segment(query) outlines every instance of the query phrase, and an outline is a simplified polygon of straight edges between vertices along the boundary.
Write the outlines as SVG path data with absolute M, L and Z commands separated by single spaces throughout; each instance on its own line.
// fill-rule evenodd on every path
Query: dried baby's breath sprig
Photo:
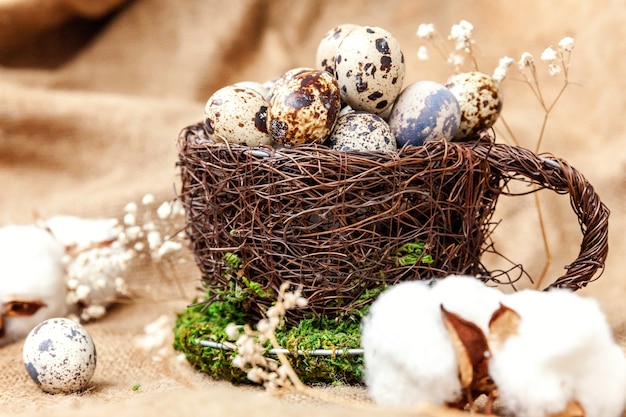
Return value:
M 530 52 L 523 52 L 518 62 L 518 70 L 540 105 L 544 114 L 533 152 L 538 153 L 541 147 L 550 115 L 570 83 L 569 76 L 569 68 L 571 56 L 574 46 L 574 39 L 570 37 L 563 37 L 556 46 L 550 46 L 544 50 L 540 56 L 540 60 L 548 65 L 547 69 L 550 76 L 554 77 L 563 74 L 563 81 L 561 87 L 552 100 L 548 101 L 545 96 L 540 84 L 540 79 L 534 57 Z M 546 261 L 540 275 L 535 284 L 535 288 L 541 288 L 543 280 L 552 262 L 552 257 L 548 241 L 538 194 L 534 193 L 534 197 L 542 235 L 542 239 L 546 256 Z M 507 123 L 502 114 L 500 118 L 507 132 L 515 144 L 520 145 L 514 133 Z
M 126 278 L 127 271 L 135 261 L 147 257 L 155 262 L 186 259 L 180 253 L 185 237 L 181 230 L 184 211 L 179 201 L 165 201 L 156 208 L 154 195 L 148 194 L 142 198 L 141 205 L 131 202 L 125 205 L 120 219 L 83 219 L 71 216 L 57 216 L 46 220 L 44 225 L 62 242 L 67 246 L 67 252 L 63 259 L 67 273 L 66 284 L 67 288 L 66 301 L 73 309 L 78 320 L 87 321 L 99 318 L 106 314 L 108 305 L 132 297 Z
M 555 46 L 550 46 L 544 49 L 540 56 L 540 60 L 548 65 L 547 71 L 553 77 L 563 73 L 563 82 L 561 87 L 552 100 L 547 100 L 541 87 L 536 62 L 533 55 L 529 52 L 523 52 L 518 62 L 517 68 L 523 79 L 529 87 L 543 110 L 544 116 L 536 142 L 534 151 L 539 152 L 544 136 L 549 116 L 566 89 L 570 85 L 569 74 L 569 68 L 571 56 L 574 46 L 574 39 L 570 37 L 565 37 Z M 506 123 L 503 117 L 501 117 L 506 130 L 516 145 L 519 144 L 515 135 Z
M 418 38 L 428 41 L 432 47 L 434 47 L 447 63 L 451 65 L 458 73 L 468 58 L 472 64 L 473 70 L 478 70 L 478 65 L 474 51 L 473 25 L 469 22 L 462 19 L 459 23 L 452 25 L 448 36 L 444 38 L 436 29 L 433 23 L 423 23 L 419 25 L 416 34 Z M 422 44 L 418 50 L 418 59 L 423 60 L 429 59 L 428 48 Z
M 254 331 L 249 325 L 239 326 L 230 323 L 225 330 L 228 337 L 232 340 L 236 339 L 237 353 L 232 360 L 232 365 L 244 371 L 250 381 L 261 384 L 271 393 L 279 393 L 284 390 L 294 389 L 300 392 L 306 392 L 306 387 L 301 381 L 294 370 L 286 355 L 280 351 L 276 353 L 278 361 L 264 355 L 267 343 L 277 350 L 282 349 L 275 336 L 276 330 L 283 322 L 287 310 L 304 307 L 307 305 L 307 301 L 301 294 L 301 288 L 288 293 L 290 283 L 286 282 L 281 285 L 276 304 L 269 308 L 266 313 L 266 317 L 258 322 Z
M 494 71 L 492 78 L 500 83 L 504 79 L 510 67 L 513 65 L 514 61 L 512 57 L 505 56 L 499 60 L 499 64 Z

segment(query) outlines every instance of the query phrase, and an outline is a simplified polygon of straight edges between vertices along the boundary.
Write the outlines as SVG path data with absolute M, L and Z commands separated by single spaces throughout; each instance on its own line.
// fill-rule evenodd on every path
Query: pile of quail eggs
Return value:
M 498 84 L 491 76 L 477 71 L 456 74 L 450 77 L 445 85 L 434 81 L 422 80 L 403 87 L 405 72 L 405 59 L 399 43 L 388 31 L 379 27 L 342 24 L 328 31 L 321 40 L 316 53 L 316 68 L 294 68 L 276 79 L 265 83 L 241 82 L 221 88 L 208 99 L 205 108 L 205 124 L 209 133 L 228 142 L 253 147 L 266 145 L 279 147 L 318 143 L 340 151 L 354 150 L 392 152 L 404 146 L 421 146 L 427 141 L 442 140 L 461 140 L 475 135 L 495 124 L 502 106 L 502 98 Z

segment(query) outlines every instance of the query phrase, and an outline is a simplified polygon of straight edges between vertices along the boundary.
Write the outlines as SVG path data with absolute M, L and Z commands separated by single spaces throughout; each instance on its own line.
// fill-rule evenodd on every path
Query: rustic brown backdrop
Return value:
M 32 222 L 35 215 L 75 214 L 85 216 L 119 216 L 125 204 L 151 192 L 161 200 L 174 198 L 177 183 L 175 138 L 182 127 L 201 119 L 204 102 L 214 90 L 228 83 L 245 80 L 266 81 L 295 66 L 313 66 L 316 46 L 322 35 L 333 26 L 347 22 L 381 26 L 391 31 L 403 46 L 407 63 L 406 82 L 428 79 L 444 82 L 451 70 L 434 54 L 429 62 L 418 62 L 416 55 L 420 42 L 415 35 L 419 23 L 432 22 L 445 34 L 451 25 L 465 18 L 474 24 L 481 70 L 491 72 L 502 55 L 518 58 L 526 50 L 538 58 L 544 48 L 568 35 L 577 40 L 571 64 L 571 84 L 550 117 L 542 149 L 564 158 L 586 175 L 612 211 L 609 258 L 604 276 L 582 292 L 599 299 L 619 340 L 624 340 L 626 329 L 625 281 L 626 215 L 625 199 L 626 73 L 626 5 L 622 0 L 529 2 L 473 0 L 463 2 L 431 0 L 417 1 L 383 0 L 374 1 L 202 0 L 171 1 L 163 0 L 0 0 L 0 225 Z M 167 273 L 146 263 L 137 266 L 129 279 L 136 288 L 151 288 L 137 302 L 118 306 L 106 318 L 88 325 L 98 346 L 99 364 L 91 391 L 78 395 L 52 396 L 41 393 L 28 379 L 21 363 L 21 343 L 0 349 L 0 414 L 25 416 L 37 410 L 48 415 L 122 415 L 174 415 L 191 414 L 232 415 L 288 413 L 302 415 L 340 415 L 372 413 L 295 398 L 280 401 L 249 389 L 231 387 L 195 373 L 172 352 L 153 358 L 154 353 L 135 349 L 133 341 L 146 325 L 164 314 L 171 319 L 193 297 L 199 276 L 191 263 Z M 544 265 L 545 257 L 533 198 L 502 200 L 496 216 L 504 220 L 496 235 L 497 247 L 536 274 Z M 566 198 L 543 193 L 541 199 L 553 258 L 547 279 L 555 278 L 576 255 L 581 235 Z M 533 148 L 543 114 L 526 86 L 512 78 L 504 83 L 504 115 L 523 145 Z M 543 71 L 540 76 L 548 98 L 561 84 Z M 360 388 L 333 389 L 341 397 L 365 398 Z

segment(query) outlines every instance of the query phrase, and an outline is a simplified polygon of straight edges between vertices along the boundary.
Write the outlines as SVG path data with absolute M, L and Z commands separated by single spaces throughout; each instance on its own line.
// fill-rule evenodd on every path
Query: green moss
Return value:
M 414 265 L 418 263 L 429 265 L 435 262 L 430 254 L 425 253 L 427 248 L 425 243 L 419 240 L 415 240 L 404 244 L 397 248 L 392 258 L 398 266 L 403 266 Z
M 174 347 L 185 354 L 188 360 L 193 366 L 217 379 L 222 379 L 237 383 L 246 382 L 245 373 L 232 366 L 231 361 L 236 352 L 228 350 L 206 347 L 199 344 L 197 340 L 209 340 L 217 342 L 228 341 L 224 330 L 229 323 L 245 324 L 245 300 L 247 291 L 254 291 L 254 286 L 248 286 L 244 289 L 232 287 L 228 291 L 210 292 L 207 297 L 209 301 L 189 307 L 179 315 L 176 322 Z M 299 321 L 296 326 L 280 326 L 275 333 L 281 346 L 293 352 L 300 350 L 306 352 L 321 349 L 356 349 L 360 347 L 360 321 L 369 308 L 369 302 L 365 298 L 374 298 L 380 291 L 369 291 L 362 301 L 365 305 L 356 311 L 333 319 L 323 318 L 309 318 Z M 353 356 L 344 355 L 326 356 L 305 355 L 289 355 L 293 367 L 303 382 L 308 383 L 353 384 L 361 383 L 362 377 L 363 360 L 361 355 Z

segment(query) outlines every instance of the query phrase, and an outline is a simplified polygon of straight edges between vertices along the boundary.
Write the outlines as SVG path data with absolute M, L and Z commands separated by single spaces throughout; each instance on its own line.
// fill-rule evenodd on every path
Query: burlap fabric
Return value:
M 543 149 L 566 159 L 587 176 L 612 211 L 609 259 L 604 276 L 582 292 L 600 299 L 619 340 L 624 341 L 626 317 L 624 263 L 626 216 L 624 171 L 626 167 L 624 101 L 626 62 L 622 41 L 626 36 L 626 10 L 620 1 L 491 2 L 487 1 L 310 1 L 104 0 L 1 0 L 0 13 L 0 224 L 31 223 L 35 215 L 119 216 L 125 204 L 152 192 L 159 199 L 173 198 L 177 184 L 175 138 L 182 127 L 201 120 L 204 102 L 214 89 L 241 80 L 266 81 L 295 66 L 312 66 L 316 47 L 323 33 L 336 24 L 347 22 L 376 25 L 390 29 L 403 45 L 407 59 L 407 82 L 426 78 L 442 82 L 450 72 L 433 53 L 431 62 L 418 62 L 415 54 L 420 43 L 414 34 L 420 22 L 433 22 L 444 33 L 462 18 L 474 23 L 481 69 L 490 72 L 503 54 L 515 57 L 528 50 L 538 58 L 543 49 L 568 34 L 577 40 L 571 67 L 572 84 L 550 117 Z M 79 395 L 46 395 L 30 382 L 22 367 L 20 342 L 0 349 L 0 415 L 111 415 L 275 415 L 280 413 L 302 415 L 374 415 L 361 388 L 332 389 L 340 398 L 353 397 L 367 407 L 362 410 L 299 398 L 275 399 L 253 389 L 230 386 L 196 373 L 169 348 L 163 355 L 136 349 L 133 342 L 147 324 L 166 314 L 170 319 L 193 298 L 200 276 L 191 262 L 166 272 L 147 263 L 135 265 L 130 278 L 133 288 L 146 291 L 135 302 L 118 305 L 107 317 L 87 325 L 98 347 L 99 365 L 90 390 Z M 533 198 L 501 200 L 496 217 L 505 219 L 496 234 L 497 247 L 533 272 L 541 271 L 545 257 Z M 580 231 L 566 199 L 544 193 L 540 194 L 553 259 L 547 279 L 558 276 L 563 266 L 575 258 L 580 240 Z M 542 115 L 527 87 L 515 81 L 505 83 L 505 116 L 523 145 L 533 147 Z M 545 76 L 545 92 L 553 92 L 560 83 Z

